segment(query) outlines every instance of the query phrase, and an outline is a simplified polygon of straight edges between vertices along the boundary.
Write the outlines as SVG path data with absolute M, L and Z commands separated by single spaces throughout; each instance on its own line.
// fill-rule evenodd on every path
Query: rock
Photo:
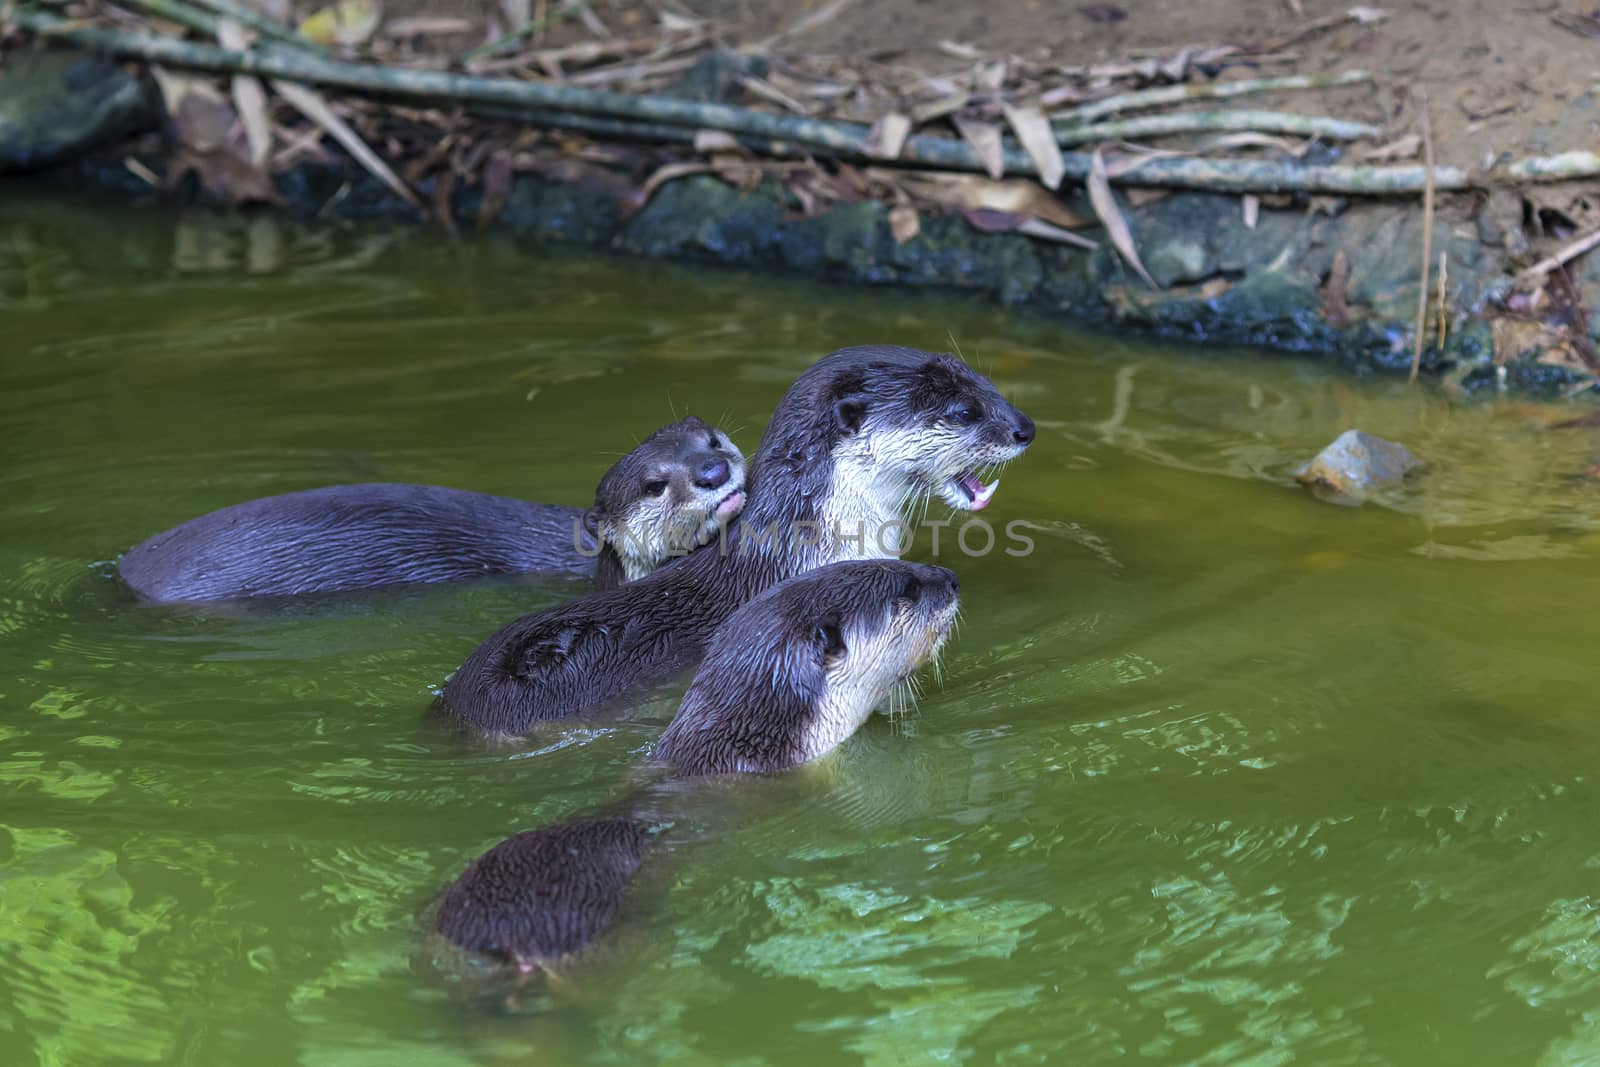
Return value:
M 20 54 L 0 74 L 0 173 L 37 170 L 80 155 L 96 145 L 153 126 L 156 112 L 138 80 L 121 68 L 100 59 L 73 52 L 46 51 Z
M 1333 502 L 1358 506 L 1374 491 L 1399 484 L 1409 472 L 1422 466 L 1421 461 L 1405 447 L 1359 430 L 1348 430 L 1296 473 L 1296 479 Z

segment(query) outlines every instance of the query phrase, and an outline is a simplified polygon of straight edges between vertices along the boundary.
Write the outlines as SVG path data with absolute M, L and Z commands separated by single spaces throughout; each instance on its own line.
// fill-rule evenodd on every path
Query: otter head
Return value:
M 718 630 L 680 708 L 657 746 L 656 755 L 683 775 L 778 771 L 821 757 L 847 739 L 893 691 L 939 652 L 957 612 L 959 581 L 952 571 L 931 565 L 882 560 L 834 563 L 780 583 L 735 612 Z
M 840 350 L 818 362 L 801 376 L 786 396 L 762 445 L 756 483 L 768 480 L 767 470 L 784 469 L 803 480 L 805 468 L 830 467 L 825 484 L 815 486 L 823 531 L 843 540 L 866 527 L 868 547 L 876 540 L 873 533 L 901 518 L 902 511 L 918 500 L 936 496 L 956 510 L 980 510 L 991 502 L 999 481 L 984 482 L 984 477 L 1023 453 L 1035 436 L 1034 422 L 1007 401 L 988 379 L 952 356 L 896 346 L 866 346 Z
M 603 545 L 601 563 L 611 562 L 619 572 L 617 583 L 634 580 L 715 537 L 718 528 L 736 516 L 745 503 L 745 459 L 726 434 L 692 415 L 655 431 L 607 471 L 598 485 L 594 505 L 584 518 L 590 532 Z

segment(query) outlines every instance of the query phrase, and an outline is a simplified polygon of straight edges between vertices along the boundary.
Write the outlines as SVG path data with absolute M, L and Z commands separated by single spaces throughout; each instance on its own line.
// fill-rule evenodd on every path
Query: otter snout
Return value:
M 900 599 L 920 604 L 936 611 L 948 607 L 959 599 L 960 578 L 952 571 L 943 567 L 927 564 L 909 564 L 900 595 Z
M 1014 426 L 1012 436 L 1016 444 L 1025 447 L 1033 441 L 1035 436 L 1035 425 L 1029 416 L 1012 407 L 1010 413 L 1012 417 Z
M 730 477 L 730 467 L 727 461 L 719 456 L 704 460 L 699 466 L 695 473 L 694 484 L 698 487 L 709 490 L 713 490 L 721 487 L 727 483 Z

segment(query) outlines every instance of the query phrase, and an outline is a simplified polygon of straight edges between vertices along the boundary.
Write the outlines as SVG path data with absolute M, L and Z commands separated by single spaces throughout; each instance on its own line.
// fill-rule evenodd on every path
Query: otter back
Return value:
M 578 575 L 593 574 L 596 543 L 583 526 L 584 509 L 541 504 L 441 487 L 390 483 L 369 483 L 320 488 L 250 501 L 212 512 L 156 535 L 127 552 L 118 563 L 119 577 L 140 596 L 154 601 L 196 601 L 333 592 L 393 584 L 437 582 L 504 574 L 545 571 Z
M 626 817 L 583 818 L 515 835 L 478 858 L 448 890 L 438 910 L 437 930 L 450 942 L 463 949 L 514 962 L 526 970 L 543 962 L 578 953 L 619 917 L 631 879 L 651 846 L 652 837 L 645 824 Z

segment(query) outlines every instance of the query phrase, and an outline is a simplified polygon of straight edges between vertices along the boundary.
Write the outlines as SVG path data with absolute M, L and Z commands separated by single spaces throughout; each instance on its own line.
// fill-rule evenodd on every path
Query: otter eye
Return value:
M 846 651 L 841 632 L 836 622 L 829 621 L 817 624 L 813 632 L 813 639 L 822 655 L 826 657 L 835 657 Z
M 969 402 L 957 402 L 948 409 L 948 414 L 951 420 L 962 425 L 971 425 L 979 421 L 983 414 L 981 408 Z
M 713 432 L 708 436 L 708 444 L 711 449 L 716 450 L 720 449 L 722 445 L 721 439 L 717 433 Z
M 913 603 L 917 602 L 921 598 L 922 584 L 916 577 L 907 575 L 904 579 L 899 594 L 900 599 Z
M 653 497 L 657 497 L 662 495 L 666 491 L 668 483 L 664 480 L 654 480 L 644 483 L 643 490 L 646 495 Z

